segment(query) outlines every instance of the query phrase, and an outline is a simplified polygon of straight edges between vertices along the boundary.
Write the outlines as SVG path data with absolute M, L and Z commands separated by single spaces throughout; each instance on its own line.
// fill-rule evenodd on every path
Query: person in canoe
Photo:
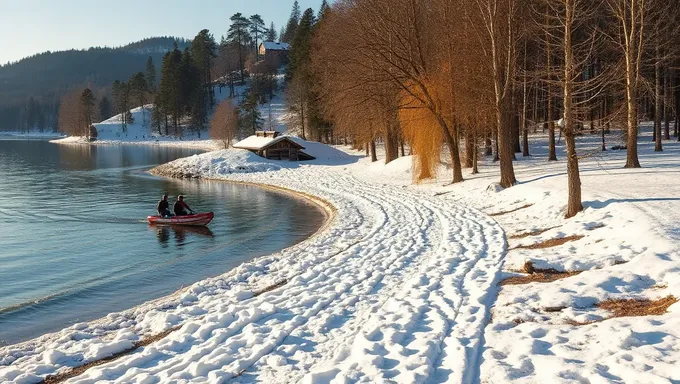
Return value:
M 182 195 L 177 196 L 177 200 L 174 205 L 174 212 L 176 216 L 185 216 L 190 214 L 195 214 L 195 213 L 184 201 L 184 196 Z
M 165 218 L 172 216 L 172 214 L 169 208 L 168 196 L 167 195 L 163 195 L 161 200 L 158 202 L 157 206 L 157 210 L 158 214 L 162 217 L 167 217 Z

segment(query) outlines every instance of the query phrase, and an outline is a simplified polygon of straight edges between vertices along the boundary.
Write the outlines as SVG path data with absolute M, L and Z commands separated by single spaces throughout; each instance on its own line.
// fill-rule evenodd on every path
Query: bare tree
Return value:
M 231 100 L 228 99 L 223 101 L 217 106 L 211 121 L 210 122 L 210 135 L 213 140 L 220 140 L 222 143 L 225 149 L 230 146 L 238 131 L 239 127 L 239 116 L 238 109 L 233 104 Z

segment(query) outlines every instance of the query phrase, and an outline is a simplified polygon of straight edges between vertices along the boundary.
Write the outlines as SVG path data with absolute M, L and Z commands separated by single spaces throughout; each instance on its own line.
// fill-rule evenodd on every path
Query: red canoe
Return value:
M 147 219 L 150 224 L 169 225 L 183 225 L 200 226 L 204 226 L 210 223 L 214 217 L 214 213 L 212 212 L 180 216 L 174 216 L 166 218 L 159 216 L 148 216 Z

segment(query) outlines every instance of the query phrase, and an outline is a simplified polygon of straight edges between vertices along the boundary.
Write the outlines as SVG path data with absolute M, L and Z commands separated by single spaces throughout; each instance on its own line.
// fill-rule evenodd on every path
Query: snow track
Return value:
M 68 329 L 43 343 L 44 347 L 29 351 L 30 344 L 0 349 L 0 361 L 12 361 L 7 367 L 0 366 L 0 379 L 30 379 L 75 364 L 77 353 L 84 362 L 82 350 L 103 349 L 124 341 L 182 324 L 181 328 L 155 343 L 101 366 L 94 367 L 68 382 L 78 383 L 113 382 L 234 382 L 253 383 L 323 382 L 471 383 L 478 380 L 479 352 L 506 246 L 502 229 L 483 213 L 434 196 L 409 189 L 359 181 L 340 167 L 306 166 L 274 172 L 233 175 L 223 175 L 202 171 L 205 177 L 245 182 L 263 183 L 321 197 L 337 208 L 337 214 L 328 229 L 309 240 L 274 255 L 253 261 L 224 276 L 194 285 L 176 305 L 138 309 L 125 316 L 129 322 L 87 327 L 88 336 L 63 346 L 57 341 L 70 335 Z M 259 288 L 278 285 L 275 289 L 255 296 Z M 46 363 L 55 353 L 59 358 Z

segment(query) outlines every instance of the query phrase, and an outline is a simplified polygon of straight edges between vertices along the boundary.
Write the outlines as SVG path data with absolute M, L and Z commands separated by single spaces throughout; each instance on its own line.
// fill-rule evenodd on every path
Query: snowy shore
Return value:
M 55 139 L 50 142 L 60 144 L 112 145 L 130 145 L 163 146 L 202 149 L 208 151 L 214 150 L 222 148 L 222 143 L 213 140 L 207 139 L 207 132 L 203 132 L 202 138 L 198 137 L 195 133 L 186 133 L 182 138 L 166 135 L 161 135 L 153 131 L 150 127 L 150 115 L 151 105 L 147 105 L 145 108 L 139 107 L 131 110 L 131 114 L 133 118 L 133 122 L 128 124 L 124 132 L 122 128 L 121 115 L 117 115 L 100 123 L 94 124 L 97 130 L 98 134 L 97 140 L 91 142 L 85 137 L 72 136 Z
M 655 299 L 680 295 L 680 145 L 667 141 L 664 155 L 654 154 L 647 138 L 641 138 L 641 170 L 622 170 L 623 151 L 595 155 L 596 138 L 586 137 L 578 144 L 588 156 L 581 161 L 586 210 L 569 221 L 563 218 L 566 195 L 565 162 L 547 163 L 543 137 L 537 135 L 532 145 L 536 157 L 515 163 L 520 185 L 501 191 L 489 187 L 497 180 L 497 168 L 485 161 L 479 175 L 467 175 L 464 184 L 448 185 L 448 171 L 442 167 L 439 179 L 412 186 L 410 157 L 401 158 L 389 164 L 371 163 L 359 153 L 305 143 L 317 160 L 307 163 L 268 161 L 244 151 L 218 151 L 181 159 L 153 170 L 157 174 L 263 184 L 321 198 L 337 210 L 324 231 L 299 245 L 248 263 L 220 277 L 196 283 L 179 294 L 92 323 L 80 324 L 29 343 L 0 348 L 0 381 L 31 382 L 133 347 L 140 339 L 162 334 L 156 341 L 69 380 L 74 383 L 195 381 L 200 382 L 398 382 L 506 383 L 589 382 L 666 383 L 680 380 L 676 367 L 680 360 L 680 304 L 671 305 L 666 315 L 611 318 L 613 313 L 596 305 L 608 299 Z M 555 281 L 532 281 L 519 285 L 497 285 L 505 277 L 527 277 L 518 272 L 528 260 L 537 268 L 574 272 Z

